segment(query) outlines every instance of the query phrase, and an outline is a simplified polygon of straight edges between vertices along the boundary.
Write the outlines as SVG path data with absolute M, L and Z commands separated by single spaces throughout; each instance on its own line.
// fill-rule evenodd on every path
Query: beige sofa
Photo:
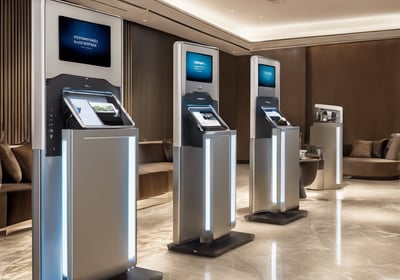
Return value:
M 30 144 L 16 146 L 13 147 L 1 142 L 0 147 L 0 230 L 14 224 L 28 220 L 32 218 L 32 187 L 31 183 L 32 159 L 32 149 Z
M 163 140 L 165 141 L 147 141 L 139 142 L 139 186 L 138 199 L 143 199 L 162 194 L 172 190 L 173 163 L 172 162 L 172 141 Z
M 350 145 L 344 145 L 343 150 L 344 154 L 343 161 L 343 174 L 354 178 L 377 179 L 400 179 L 400 134 L 392 134 L 389 138 L 376 141 L 362 140 L 356 140 Z

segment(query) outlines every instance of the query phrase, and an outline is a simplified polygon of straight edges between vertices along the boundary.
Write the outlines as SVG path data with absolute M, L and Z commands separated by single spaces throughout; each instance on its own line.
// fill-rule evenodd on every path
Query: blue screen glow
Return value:
M 186 79 L 190 81 L 203 82 L 212 83 L 212 56 L 208 55 L 191 52 L 186 52 Z
M 259 86 L 266 87 L 270 87 L 275 88 L 275 68 L 274 66 L 259 64 L 258 67 L 258 78 Z
M 111 66 L 111 43 L 110 39 L 111 27 L 106 25 L 98 24 L 62 16 L 59 16 L 59 60 L 81 63 L 107 67 Z

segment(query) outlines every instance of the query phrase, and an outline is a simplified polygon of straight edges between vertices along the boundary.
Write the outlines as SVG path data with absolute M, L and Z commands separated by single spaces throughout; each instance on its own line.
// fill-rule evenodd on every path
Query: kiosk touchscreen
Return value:
M 73 279 L 162 279 L 162 273 L 136 267 L 136 217 L 137 153 L 138 130 L 130 116 L 121 105 L 122 95 L 122 19 L 61 1 L 39 0 L 32 2 L 32 95 L 33 194 L 33 280 Z
M 285 224 L 305 216 L 307 212 L 299 209 L 299 187 L 300 177 L 299 154 L 299 127 L 293 126 L 289 122 L 279 110 L 280 88 L 280 65 L 278 61 L 252 55 L 251 60 L 250 141 L 250 186 L 249 197 L 251 213 L 245 217 L 247 220 L 261 222 L 279 224 Z
M 218 114 L 219 93 L 218 88 L 218 49 L 210 47 L 184 42 L 175 42 L 174 47 L 174 144 L 173 159 L 174 163 L 173 218 L 173 242 L 167 246 L 171 250 L 191 254 L 215 257 L 252 240 L 255 235 L 231 231 L 236 222 L 236 131 L 230 130 L 228 126 Z
M 113 128 L 121 127 L 133 124 L 125 110 L 121 106 L 117 98 L 112 92 L 88 91 L 65 89 L 62 92 L 64 102 L 68 108 L 69 115 L 66 118 L 66 126 L 69 128 L 102 128 L 106 127 Z
M 317 177 L 320 179 L 315 181 L 307 188 L 320 190 L 323 189 L 336 189 L 342 187 L 343 179 L 342 170 L 343 158 L 342 154 L 343 140 L 343 107 L 339 106 L 323 104 L 315 104 L 314 109 L 314 122 L 310 129 L 310 145 L 315 146 L 322 150 L 322 157 L 324 164 L 322 170 L 318 170 Z

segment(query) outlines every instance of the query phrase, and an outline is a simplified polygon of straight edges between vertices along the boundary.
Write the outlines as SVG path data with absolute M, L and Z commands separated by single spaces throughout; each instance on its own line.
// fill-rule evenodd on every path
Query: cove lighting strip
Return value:
M 277 137 L 276 135 L 272 135 L 272 163 L 271 186 L 272 184 L 271 193 L 272 203 L 276 205 L 277 203 L 277 157 L 277 152 L 278 154 L 277 148 Z
M 204 167 L 205 171 L 205 210 L 204 208 L 205 214 L 205 231 L 211 232 L 211 228 L 211 144 L 210 139 L 206 138 L 205 141 L 205 163 Z
M 206 4 L 207 1 L 185 0 L 158 0 L 168 4 L 192 16 L 210 24 L 222 30 L 226 31 L 250 42 L 255 42 L 321 36 L 335 35 L 398 29 L 400 27 L 399 20 L 400 15 L 398 11 L 387 13 L 367 13 L 364 15 L 357 16 L 339 17 L 331 19 L 325 19 L 317 17 L 313 19 L 304 17 L 296 22 L 288 20 L 280 21 L 269 20 L 268 16 L 271 11 L 260 11 L 252 12 L 248 9 L 243 7 L 239 4 L 232 4 L 227 14 L 227 7 L 221 8 L 223 5 Z M 253 13 L 252 17 L 245 16 L 241 17 L 240 13 L 246 14 Z M 243 1 L 225 1 L 238 3 Z
M 67 149 L 68 149 L 66 140 L 62 140 L 62 203 L 62 259 L 62 271 L 64 279 L 68 279 L 68 262 L 69 264 L 68 257 L 68 230 L 67 226 L 68 222 L 68 201 L 67 194 L 68 196 L 67 167 L 67 157 L 68 153 Z
M 231 174 L 230 182 L 231 186 L 230 190 L 231 194 L 231 227 L 235 226 L 236 220 L 236 135 L 231 135 L 231 146 L 230 144 L 231 149 L 230 153 L 231 163 L 231 169 L 230 176 Z
M 128 172 L 127 170 L 128 176 L 128 261 L 136 263 L 136 176 L 137 178 L 136 169 L 136 136 L 132 136 L 134 137 L 129 137 L 128 144 L 129 156 L 128 161 Z

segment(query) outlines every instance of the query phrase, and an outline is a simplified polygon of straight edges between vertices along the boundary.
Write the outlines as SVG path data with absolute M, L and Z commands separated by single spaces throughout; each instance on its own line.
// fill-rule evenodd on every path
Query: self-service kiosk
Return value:
M 299 183 L 300 179 L 299 154 L 299 127 L 292 126 L 279 110 L 280 90 L 280 65 L 279 61 L 257 56 L 251 56 L 251 65 L 250 116 L 250 183 L 249 200 L 251 213 L 245 217 L 247 220 L 261 222 L 279 224 L 285 224 L 305 216 L 307 212 L 299 209 Z
M 323 189 L 334 189 L 342 187 L 343 179 L 342 170 L 343 158 L 342 154 L 343 148 L 343 107 L 339 106 L 322 104 L 315 104 L 314 109 L 314 122 L 310 129 L 310 145 L 315 146 L 322 151 L 321 155 L 324 163 L 323 168 L 317 175 L 317 177 L 321 177 L 307 188 L 320 190 Z
M 174 47 L 174 132 L 173 151 L 174 173 L 173 206 L 173 242 L 167 246 L 171 250 L 186 253 L 207 256 L 217 256 L 252 240 L 255 235 L 231 231 L 236 222 L 236 131 L 230 129 L 218 114 L 219 90 L 219 52 L 216 48 L 183 42 L 175 42 Z
M 32 1 L 32 96 L 33 193 L 33 280 L 80 279 L 162 279 L 162 273 L 136 268 L 136 202 L 138 129 L 121 104 L 122 96 L 122 18 L 105 14 L 62 2 L 49 0 Z

